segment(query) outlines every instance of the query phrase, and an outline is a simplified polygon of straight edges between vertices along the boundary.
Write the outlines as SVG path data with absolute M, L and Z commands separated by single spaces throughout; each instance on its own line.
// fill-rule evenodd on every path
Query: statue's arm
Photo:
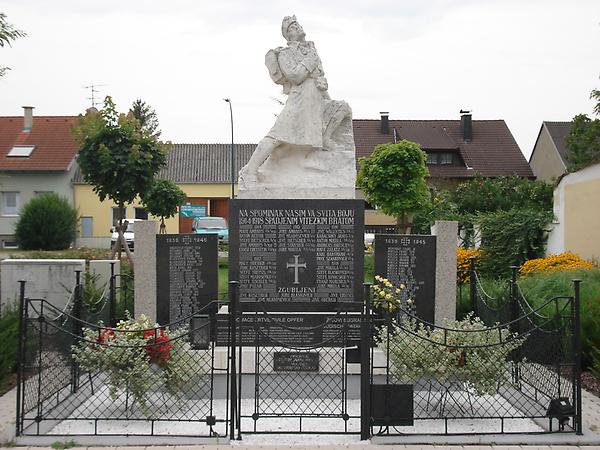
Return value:
M 309 76 L 311 72 L 316 66 L 316 62 L 312 61 L 312 58 L 306 58 L 300 61 L 296 60 L 289 51 L 283 51 L 279 53 L 279 64 L 284 75 L 293 85 L 298 85 L 305 81 Z

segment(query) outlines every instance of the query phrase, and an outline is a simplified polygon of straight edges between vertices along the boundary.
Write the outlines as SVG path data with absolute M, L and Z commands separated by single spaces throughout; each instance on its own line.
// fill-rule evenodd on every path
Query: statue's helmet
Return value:
M 293 23 L 298 23 L 298 22 L 295 15 L 291 16 L 285 16 L 282 22 L 282 33 L 283 37 L 287 40 L 289 40 L 287 34 L 289 26 Z

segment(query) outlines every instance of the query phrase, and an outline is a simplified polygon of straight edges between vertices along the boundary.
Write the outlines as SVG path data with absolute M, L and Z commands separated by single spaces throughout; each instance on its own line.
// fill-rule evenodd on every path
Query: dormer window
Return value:
M 456 155 L 452 152 L 427 152 L 427 156 L 426 165 L 454 165 L 459 162 Z
M 34 149 L 35 149 L 35 145 L 17 145 L 12 147 L 10 151 L 8 152 L 7 156 L 12 157 L 29 157 Z

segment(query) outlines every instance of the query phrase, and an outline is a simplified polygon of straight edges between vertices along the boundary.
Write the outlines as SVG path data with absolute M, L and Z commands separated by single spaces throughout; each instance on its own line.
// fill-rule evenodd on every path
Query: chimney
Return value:
M 470 142 L 472 139 L 472 116 L 471 111 L 460 109 L 461 119 L 461 130 L 464 142 Z
M 24 114 L 24 120 L 23 131 L 26 132 L 30 132 L 32 128 L 33 124 L 33 111 L 34 107 L 30 106 L 23 106 Z
M 380 132 L 383 134 L 389 134 L 389 112 L 380 112 L 381 117 L 380 126 Z

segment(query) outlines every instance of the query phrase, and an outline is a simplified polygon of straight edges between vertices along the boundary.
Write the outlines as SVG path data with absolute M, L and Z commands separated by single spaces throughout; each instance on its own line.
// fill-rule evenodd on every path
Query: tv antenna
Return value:
M 82 87 L 85 89 L 90 89 L 91 97 L 87 97 L 88 100 L 91 100 L 91 105 L 94 109 L 96 106 L 97 101 L 95 95 L 96 93 L 101 92 L 95 88 L 102 86 L 108 86 L 105 84 L 92 84 L 90 85 Z

